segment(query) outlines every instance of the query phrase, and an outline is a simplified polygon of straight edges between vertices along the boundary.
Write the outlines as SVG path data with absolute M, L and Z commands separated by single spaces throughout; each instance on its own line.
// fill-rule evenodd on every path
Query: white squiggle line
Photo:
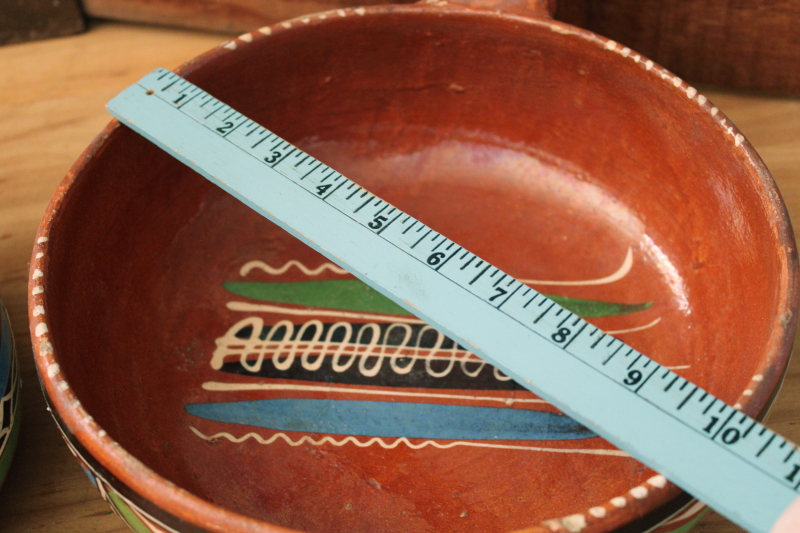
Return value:
M 293 266 L 302 271 L 305 275 L 312 276 L 316 276 L 326 270 L 330 271 L 337 274 L 348 274 L 348 271 L 331 263 L 326 262 L 314 269 L 310 269 L 298 260 L 291 260 L 287 262 L 281 267 L 275 268 L 262 261 L 255 260 L 245 263 L 240 270 L 240 275 L 245 276 L 254 269 L 262 270 L 271 275 L 276 276 L 284 273 Z
M 379 357 L 383 348 L 389 348 L 398 350 L 398 357 L 404 360 L 418 360 L 451 361 L 481 364 L 482 360 L 469 351 L 461 350 L 443 349 L 439 350 L 403 345 L 377 345 L 370 351 L 369 346 L 352 342 L 316 342 L 303 340 L 281 341 L 268 342 L 257 340 L 252 347 L 237 336 L 232 339 L 223 339 L 239 346 L 233 353 L 253 353 L 257 351 L 261 351 L 278 353 L 291 350 L 302 356 L 305 353 L 316 354 L 321 351 L 341 347 L 341 353 L 346 356 L 353 356 L 362 358 Z M 415 355 L 408 353 L 403 353 L 402 349 L 408 351 L 412 350 L 423 353 L 423 355 Z M 319 357 L 332 357 L 331 353 L 319 353 Z M 434 354 L 447 351 L 450 355 L 444 356 Z M 388 353 L 383 357 L 392 357 Z
M 640 331 L 650 328 L 658 324 L 661 320 L 660 317 L 649 323 L 645 325 L 632 328 L 625 329 L 612 331 L 606 331 L 605 333 L 609 335 L 614 335 L 633 332 Z
M 458 441 L 446 444 L 441 444 L 435 441 L 427 440 L 419 444 L 414 444 L 404 437 L 396 439 L 393 443 L 389 444 L 379 437 L 373 437 L 365 442 L 361 442 L 355 436 L 350 436 L 338 441 L 328 435 L 317 441 L 306 435 L 295 441 L 285 434 L 280 432 L 273 435 L 269 439 L 265 439 L 256 433 L 252 432 L 238 438 L 227 432 L 220 432 L 210 436 L 205 435 L 194 427 L 188 426 L 198 437 L 208 441 L 220 438 L 224 438 L 235 443 L 241 443 L 251 438 L 262 444 L 267 445 L 281 439 L 291 446 L 296 447 L 306 443 L 318 446 L 327 443 L 341 447 L 348 443 L 364 448 L 377 444 L 385 449 L 394 449 L 402 443 L 412 449 L 419 449 L 429 446 L 441 449 L 447 449 L 458 446 L 521 450 L 571 454 L 571 453 L 595 455 L 603 455 L 630 458 L 629 454 L 619 450 L 595 449 L 570 449 L 535 447 L 479 443 L 475 442 Z
M 631 270 L 633 263 L 633 255 L 632 248 L 629 247 L 625 258 L 622 264 L 618 270 L 612 274 L 602 278 L 590 280 L 563 281 L 543 280 L 518 280 L 524 283 L 530 285 L 576 286 L 585 286 L 609 284 L 624 278 Z
M 415 317 L 410 317 L 352 312 L 330 310 L 308 309 L 297 309 L 278 306 L 232 301 L 226 304 L 227 308 L 233 311 L 275 313 L 300 316 L 332 316 L 355 319 L 386 322 L 388 320 L 395 322 L 413 324 L 425 324 L 425 322 Z
M 277 276 L 284 273 L 294 266 L 309 276 L 317 276 L 326 270 L 342 275 L 349 274 L 348 271 L 331 263 L 326 262 L 314 269 L 310 269 L 298 260 L 290 260 L 281 267 L 275 268 L 262 261 L 255 260 L 245 263 L 240 270 L 240 275 L 245 276 L 254 269 L 262 270 L 271 275 Z M 549 280 L 520 280 L 521 282 L 532 285 L 579 286 L 599 285 L 612 283 L 625 277 L 631 270 L 633 263 L 633 248 L 629 247 L 622 264 L 618 270 L 612 274 L 602 278 L 590 280 L 563 281 Z
M 325 386 L 314 386 L 283 384 L 242 383 L 206 382 L 201 385 L 204 390 L 225 392 L 232 391 L 275 390 L 321 392 L 329 393 L 331 392 L 389 396 L 400 396 L 465 400 L 472 401 L 495 401 L 510 405 L 514 403 L 549 403 L 544 400 L 527 398 L 520 399 L 485 396 L 477 396 L 431 393 L 420 393 L 401 391 L 393 391 L 369 389 L 345 388 Z

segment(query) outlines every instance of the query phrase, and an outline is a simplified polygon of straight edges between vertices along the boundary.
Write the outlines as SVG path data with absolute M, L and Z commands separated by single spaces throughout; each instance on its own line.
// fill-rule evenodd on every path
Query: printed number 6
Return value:
M 430 255 L 427 259 L 427 263 L 430 265 L 434 266 L 439 264 L 445 256 L 445 253 L 441 252 L 437 252 Z

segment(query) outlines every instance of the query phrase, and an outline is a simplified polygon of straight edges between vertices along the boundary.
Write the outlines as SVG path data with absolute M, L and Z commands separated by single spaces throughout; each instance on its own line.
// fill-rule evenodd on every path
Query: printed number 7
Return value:
M 498 293 L 489 298 L 490 303 L 492 301 L 507 293 L 507 290 L 504 289 L 499 287 L 494 287 L 495 291 Z

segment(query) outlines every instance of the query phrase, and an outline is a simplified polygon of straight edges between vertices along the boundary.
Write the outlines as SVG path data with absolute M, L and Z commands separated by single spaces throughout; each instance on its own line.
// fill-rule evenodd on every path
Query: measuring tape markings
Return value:
M 800 487 L 800 461 L 792 461 L 796 447 L 751 418 L 568 311 L 310 156 L 175 74 L 160 68 L 110 102 L 108 111 L 305 242 L 339 263 L 348 264 L 362 279 L 481 356 L 623 449 L 641 452 L 647 446 L 646 462 L 747 528 L 766 532 Z M 710 490 L 687 480 L 686 473 L 667 459 L 682 454 L 696 477 L 713 477 L 717 484 Z M 690 440 L 694 449 L 685 453 L 675 448 L 688 446 L 686 429 L 704 438 Z M 337 257 L 336 250 L 360 248 L 359 256 Z M 425 268 L 409 269 L 398 253 L 414 259 Z M 551 383 L 568 383 L 582 393 L 568 394 Z M 162 102 L 158 110 L 139 116 L 147 102 Z M 231 173 L 231 161 L 236 161 L 235 186 L 220 177 Z M 198 141 L 220 152 L 196 154 Z M 303 204 L 314 208 L 300 217 L 291 210 Z M 523 345 L 536 347 L 536 357 L 519 349 Z M 338 214 L 336 227 L 328 224 L 331 210 Z M 754 487 L 740 486 L 744 471 Z M 763 508 L 758 518 L 753 510 L 741 511 L 749 505 Z M 586 365 L 607 379 L 599 380 L 585 369 Z M 265 176 L 264 165 L 278 173 Z M 626 426 L 626 418 L 636 422 L 637 428 Z M 416 309 L 415 302 L 425 302 L 425 309 Z M 499 363 L 491 354 L 505 354 Z M 617 411 L 608 414 L 606 402 Z M 308 194 L 322 202 L 312 204 Z

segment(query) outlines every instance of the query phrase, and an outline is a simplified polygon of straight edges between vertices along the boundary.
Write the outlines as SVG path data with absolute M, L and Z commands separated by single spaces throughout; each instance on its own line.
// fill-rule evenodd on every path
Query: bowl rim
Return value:
M 773 214 L 773 230 L 784 251 L 779 255 L 782 271 L 779 312 L 775 318 L 768 346 L 752 385 L 740 397 L 737 406 L 752 416 L 763 419 L 778 392 L 788 365 L 798 316 L 798 259 L 793 232 L 787 210 L 773 179 L 760 157 L 731 121 L 695 89 L 670 72 L 624 46 L 588 31 L 557 21 L 482 9 L 472 9 L 436 0 L 428 0 L 424 3 L 338 9 L 301 17 L 255 30 L 223 43 L 181 65 L 175 72 L 185 77 L 221 56 L 235 52 L 238 48 L 264 42 L 272 35 L 304 26 L 321 24 L 348 17 L 380 16 L 392 13 L 454 15 L 506 20 L 580 39 L 583 47 L 593 46 L 641 66 L 643 79 L 652 83 L 661 83 L 678 98 L 689 98 L 707 113 L 721 135 L 728 138 L 753 175 L 754 186 L 763 190 L 762 199 Z M 82 406 L 60 368 L 58 354 L 52 342 L 45 318 L 48 307 L 47 292 L 49 258 L 47 252 L 51 227 L 57 221 L 60 208 L 90 160 L 99 155 L 122 125 L 113 118 L 80 156 L 59 185 L 46 210 L 36 236 L 29 272 L 29 321 L 35 361 L 45 395 L 56 412 L 58 428 L 69 431 L 88 452 L 120 482 L 144 499 L 154 503 L 165 512 L 190 524 L 212 531 L 231 533 L 303 533 L 242 515 L 202 499 L 168 481 L 130 454 L 108 435 Z M 626 505 L 606 505 L 602 517 L 588 509 L 582 514 L 554 518 L 525 532 L 566 531 L 579 515 L 585 533 L 607 531 L 642 516 L 646 517 L 686 496 L 679 488 L 658 475 L 620 497 L 626 500 Z M 634 496 L 630 492 L 644 486 L 646 497 Z

